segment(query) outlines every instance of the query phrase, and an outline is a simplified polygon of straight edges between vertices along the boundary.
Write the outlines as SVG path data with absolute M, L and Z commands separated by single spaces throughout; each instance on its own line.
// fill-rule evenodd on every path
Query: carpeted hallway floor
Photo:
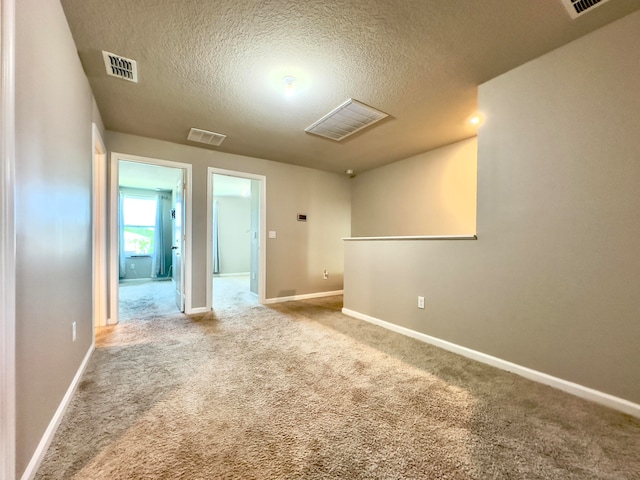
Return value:
M 164 303 L 152 300 L 159 294 L 149 285 L 147 294 L 122 293 L 122 324 L 99 330 L 95 354 L 38 473 L 38 479 L 332 479 L 640 479 L 640 419 L 636 419 L 340 314 L 341 296 L 262 307 L 248 291 L 230 281 L 217 286 L 214 314 L 187 316 L 176 312 L 172 297 Z

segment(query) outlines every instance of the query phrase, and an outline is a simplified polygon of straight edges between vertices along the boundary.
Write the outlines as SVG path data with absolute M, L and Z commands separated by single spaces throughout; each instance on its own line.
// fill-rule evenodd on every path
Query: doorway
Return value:
M 265 227 L 266 179 L 264 176 L 220 169 L 210 167 L 208 173 L 208 186 L 207 273 L 207 308 L 212 309 L 228 292 L 250 293 L 263 304 L 265 296 L 265 252 L 263 246 Z
M 113 153 L 111 159 L 111 244 L 117 248 L 111 248 L 110 283 L 111 300 L 109 324 L 114 324 L 123 319 L 140 318 L 152 314 L 190 312 L 190 267 L 189 256 L 190 248 L 191 190 L 190 186 L 191 165 L 163 160 Z

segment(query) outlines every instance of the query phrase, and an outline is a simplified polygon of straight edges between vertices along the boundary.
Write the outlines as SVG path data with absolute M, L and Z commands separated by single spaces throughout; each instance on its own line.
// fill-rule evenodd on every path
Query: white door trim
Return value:
M 0 477 L 9 480 L 15 480 L 16 458 L 16 394 L 15 333 L 16 317 L 15 305 L 16 297 L 16 271 L 15 186 L 16 182 L 15 175 L 15 0 L 2 0 L 0 11 L 0 152 L 1 157 L 0 172 L 0 311 L 1 318 L 0 326 Z
M 109 251 L 110 265 L 109 273 L 110 281 L 109 293 L 110 297 L 110 308 L 108 324 L 118 324 L 118 305 L 119 264 L 118 211 L 118 168 L 120 160 L 142 163 L 167 167 L 182 169 L 184 173 L 185 189 L 185 202 L 186 216 L 184 230 L 186 236 L 183 260 L 185 267 L 184 289 L 185 293 L 185 314 L 192 313 L 192 230 L 192 164 L 127 154 L 112 152 L 110 156 L 110 223 L 109 227 L 110 247 Z
M 93 170 L 92 201 L 92 216 L 93 262 L 93 323 L 94 327 L 103 326 L 107 324 L 108 261 L 107 256 L 108 249 L 107 240 L 108 232 L 107 228 L 108 222 L 106 217 L 107 211 L 107 153 L 105 145 L 96 124 L 92 123 L 92 132 Z
M 255 180 L 260 181 L 260 234 L 259 265 L 259 274 L 258 297 L 261 304 L 265 303 L 266 281 L 266 176 L 212 167 L 208 167 L 207 180 L 207 233 L 206 256 L 206 310 L 211 311 L 213 303 L 212 286 L 213 276 L 213 254 L 212 241 L 213 219 L 213 174 L 219 174 Z

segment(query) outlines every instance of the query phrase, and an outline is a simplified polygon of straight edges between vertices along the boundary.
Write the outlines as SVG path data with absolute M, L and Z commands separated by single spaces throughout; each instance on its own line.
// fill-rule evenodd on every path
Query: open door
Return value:
M 172 216 L 173 222 L 172 247 L 172 278 L 175 289 L 175 298 L 176 304 L 181 312 L 185 312 L 184 271 L 185 267 L 182 256 L 185 245 L 185 233 L 184 229 L 185 209 L 184 194 L 185 186 L 182 172 L 181 172 L 174 187 L 172 197 Z
M 229 215 L 224 221 L 221 203 L 221 199 L 228 197 L 245 197 L 250 196 L 250 214 L 243 234 L 250 234 L 246 240 L 247 254 L 245 270 L 235 270 L 244 273 L 249 273 L 249 290 L 258 297 L 258 302 L 265 302 L 266 268 L 266 256 L 264 246 L 264 233 L 266 229 L 266 177 L 261 175 L 223 169 L 208 167 L 207 196 L 207 309 L 211 309 L 214 304 L 214 274 L 226 275 L 234 270 L 225 271 L 223 254 L 221 244 L 229 245 L 229 236 L 224 243 L 220 234 L 228 223 Z M 240 214 L 235 211 L 233 218 L 236 224 Z M 239 241 L 232 246 L 237 247 L 241 245 Z M 238 256 L 234 257 L 236 268 Z M 236 252 L 241 251 L 236 247 Z
M 251 195 L 250 244 L 250 291 L 258 297 L 259 294 L 260 260 L 260 181 L 255 179 L 251 179 Z

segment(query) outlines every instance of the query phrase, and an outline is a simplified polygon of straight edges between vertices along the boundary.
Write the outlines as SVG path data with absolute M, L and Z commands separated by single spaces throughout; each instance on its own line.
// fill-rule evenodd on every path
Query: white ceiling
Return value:
M 61 0 L 82 62 L 107 129 L 206 148 L 339 172 L 349 168 L 359 172 L 475 135 L 477 129 L 467 121 L 475 112 L 478 85 L 640 8 L 639 0 L 611 0 L 573 21 L 559 0 L 276 0 Z M 305 128 L 351 97 L 389 114 L 388 118 L 339 143 L 303 132 Z M 139 84 L 107 76 L 101 50 L 112 52 L 138 61 Z M 220 147 L 190 143 L 185 140 L 191 126 L 228 135 Z M 295 96 L 285 97 L 283 77 L 290 75 L 297 77 Z
M 214 174 L 214 196 L 237 196 L 246 197 L 250 196 L 251 190 L 251 180 L 246 178 L 242 178 L 224 175 Z
M 177 184 L 181 178 L 182 170 L 179 169 L 129 161 L 120 161 L 118 166 L 119 186 L 123 187 L 144 189 L 151 190 L 166 190 L 171 191 Z
M 179 181 L 182 173 L 180 169 L 160 166 L 137 162 L 120 160 L 119 165 L 118 174 L 120 187 L 134 188 L 139 189 L 171 191 Z M 244 178 L 216 174 L 214 177 L 214 192 L 216 196 L 235 196 L 248 197 L 247 193 L 251 191 L 251 180 Z

